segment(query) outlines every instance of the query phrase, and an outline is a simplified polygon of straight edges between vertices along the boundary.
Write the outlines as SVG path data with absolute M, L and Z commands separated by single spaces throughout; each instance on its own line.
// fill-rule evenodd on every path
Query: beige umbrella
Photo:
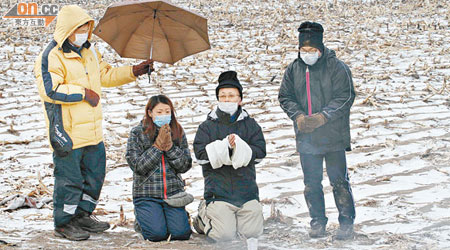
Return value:
M 144 59 L 152 59 L 159 62 L 172 64 L 183 58 L 196 53 L 209 49 L 210 46 L 207 29 L 207 19 L 191 11 L 176 6 L 165 0 L 154 1 L 150 0 L 145 0 L 141 1 L 127 1 L 113 4 L 107 8 L 107 10 L 95 29 L 93 33 L 101 38 L 117 51 L 120 56 L 128 58 Z

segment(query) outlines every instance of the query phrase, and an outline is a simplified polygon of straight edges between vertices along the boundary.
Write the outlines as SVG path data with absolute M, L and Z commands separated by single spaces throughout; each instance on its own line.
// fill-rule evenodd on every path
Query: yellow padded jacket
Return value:
M 133 75 L 131 66 L 113 68 L 107 63 L 102 60 L 101 55 L 96 49 L 90 47 L 90 43 L 86 42 L 80 52 L 81 56 L 72 50 L 63 49 L 63 45 L 67 38 L 80 26 L 89 21 L 90 27 L 88 42 L 91 38 L 94 25 L 94 20 L 81 8 L 75 5 L 63 6 L 58 15 L 54 35 L 54 39 L 38 57 L 34 68 L 39 94 L 43 102 L 60 104 L 64 129 L 73 141 L 73 149 L 97 144 L 103 141 L 102 128 L 102 109 L 101 102 L 95 107 L 90 106 L 84 99 L 85 88 L 93 90 L 101 97 L 101 87 L 116 87 L 133 81 L 137 78 Z M 46 111 L 45 112 L 47 127 L 49 123 Z M 44 105 L 44 112 L 47 106 Z

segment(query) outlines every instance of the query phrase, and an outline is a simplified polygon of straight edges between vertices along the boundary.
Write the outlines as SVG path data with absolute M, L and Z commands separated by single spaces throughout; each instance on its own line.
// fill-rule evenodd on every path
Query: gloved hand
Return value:
M 326 117 L 321 113 L 316 113 L 312 115 L 305 117 L 305 125 L 306 129 L 311 129 L 313 130 L 324 125 L 327 121 Z
M 166 124 L 161 127 L 163 129 L 163 133 L 164 133 L 162 136 L 163 143 L 162 148 L 163 146 L 163 151 L 167 151 L 171 149 L 173 145 L 173 143 L 171 135 L 171 129 L 169 124 Z
M 85 88 L 85 95 L 84 99 L 93 107 L 96 107 L 98 104 L 100 98 L 98 94 L 94 91 L 90 89 Z
M 139 76 L 144 74 L 153 72 L 154 71 L 153 64 L 153 60 L 149 59 L 137 65 L 134 65 L 132 68 L 134 76 L 138 77 Z
M 159 133 L 155 140 L 154 145 L 157 148 L 162 151 L 167 151 L 171 149 L 173 145 L 171 134 L 170 126 L 167 124 L 165 125 L 164 125 L 160 128 Z
M 299 132 L 304 133 L 310 133 L 315 129 L 307 129 L 306 127 L 305 120 L 305 116 L 302 114 L 300 114 L 296 119 L 297 127 L 299 131 Z

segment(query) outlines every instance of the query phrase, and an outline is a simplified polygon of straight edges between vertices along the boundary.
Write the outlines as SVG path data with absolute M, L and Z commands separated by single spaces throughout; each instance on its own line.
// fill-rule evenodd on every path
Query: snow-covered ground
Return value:
M 216 102 L 214 91 L 219 73 L 228 69 L 236 70 L 244 88 L 244 108 L 252 114 L 263 128 L 267 144 L 268 157 L 257 167 L 257 178 L 266 221 L 265 232 L 260 241 L 260 249 L 450 249 L 450 85 L 450 49 L 449 2 L 433 0 L 391 1 L 384 0 L 326 1 L 211 1 L 207 0 L 187 1 L 172 1 L 201 13 L 208 18 L 209 32 L 212 49 L 184 59 L 174 65 L 155 64 L 157 69 L 149 85 L 147 77 L 118 88 L 103 89 L 104 134 L 107 151 L 107 176 L 96 214 L 102 219 L 118 225 L 120 210 L 123 206 L 127 221 L 102 235 L 94 235 L 89 241 L 74 243 L 54 237 L 51 204 L 41 209 L 23 209 L 0 212 L 0 248 L 3 241 L 22 248 L 87 248 L 242 249 L 244 244 L 212 246 L 197 234 L 188 242 L 152 243 L 140 241 L 131 226 L 134 219 L 131 197 L 132 174 L 124 158 L 128 133 L 142 118 L 145 105 L 150 96 L 160 93 L 166 94 L 175 102 L 179 120 L 185 129 L 190 145 L 194 138 L 197 127 Z M 309 217 L 303 195 L 303 178 L 295 145 L 292 123 L 279 107 L 277 96 L 284 69 L 297 55 L 297 26 L 306 19 L 321 22 L 325 27 L 324 41 L 352 70 L 357 96 L 351 114 L 352 150 L 347 156 L 357 215 L 356 224 L 357 237 L 354 241 L 336 242 L 331 238 L 337 227 L 337 212 L 328 179 L 324 181 L 329 237 L 312 241 L 307 235 Z M 38 198 L 49 197 L 53 188 L 53 166 L 46 136 L 45 122 L 32 70 L 37 55 L 51 39 L 54 23 L 48 28 L 15 28 L 11 20 L 3 19 L 0 29 L 0 201 L 12 195 L 34 193 Z M 184 176 L 188 184 L 187 191 L 195 195 L 196 201 L 186 208 L 194 216 L 203 191 L 201 167 L 196 163 Z M 138 61 L 119 58 L 107 44 L 95 37 L 96 45 L 112 65 L 132 64 Z M 83 5 L 98 22 L 110 1 L 96 1 Z M 1 14 L 6 13 L 13 5 L 1 3 Z M 280 211 L 274 218 L 273 211 Z

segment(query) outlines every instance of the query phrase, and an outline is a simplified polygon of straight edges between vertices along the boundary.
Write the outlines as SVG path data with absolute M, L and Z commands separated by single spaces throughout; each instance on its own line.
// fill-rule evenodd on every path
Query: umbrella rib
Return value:
M 160 8 L 162 3 L 158 3 L 158 5 L 154 8 L 150 6 L 145 5 L 147 4 L 141 3 L 140 5 L 145 8 L 147 9 L 151 9 L 152 13 L 156 10 L 156 11 L 160 11 L 158 9 Z
M 152 6 L 147 6 L 144 4 L 142 4 L 143 6 L 144 7 L 152 10 L 153 14 L 152 16 L 153 22 L 157 21 L 154 19 L 158 19 L 158 22 L 161 30 L 165 37 L 167 42 L 168 42 L 168 40 L 167 36 L 164 31 L 162 27 L 161 23 L 157 14 L 159 12 L 160 12 L 159 8 L 161 7 L 162 3 L 158 3 L 158 5 L 154 8 L 150 7 Z M 154 28 L 153 28 L 152 33 L 152 41 L 153 41 L 155 36 L 154 32 Z M 150 50 L 152 50 L 153 42 L 152 43 Z M 168 46 L 169 48 L 171 47 L 169 46 Z M 154 23 L 153 26 L 154 27 Z M 169 50 L 170 52 L 170 49 Z M 172 53 L 171 54 L 172 56 Z M 173 58 L 172 59 L 173 61 Z
M 168 47 L 170 52 L 170 56 L 172 60 L 173 61 L 174 61 L 173 54 L 171 50 L 170 51 L 170 47 L 169 40 L 165 31 L 163 28 L 162 24 L 161 26 L 161 21 L 159 17 L 157 16 L 156 16 L 158 20 L 159 26 L 169 46 Z
M 119 16 L 125 16 L 134 15 L 142 13 L 144 13 L 147 11 L 138 10 L 140 11 L 134 11 L 126 13 L 115 14 L 110 16 L 106 18 L 103 17 L 100 21 L 101 22 L 107 22 L 118 17 Z
M 177 23 L 179 23 L 197 32 L 198 33 L 199 33 L 197 29 L 186 24 L 178 21 L 171 17 L 161 12 L 164 16 L 172 20 Z M 204 40 L 202 36 L 200 36 L 205 42 L 209 42 L 205 40 L 205 38 Z
M 144 5 L 146 7 L 152 10 L 152 12 L 155 10 L 157 10 L 158 7 L 159 9 L 159 5 L 156 9 Z M 130 35 L 128 38 L 126 44 L 125 42 L 125 46 L 127 44 L 128 44 L 132 36 L 133 35 Z M 133 34 L 134 34 L 134 33 L 139 27 L 140 26 L 136 26 L 131 34 Z M 144 11 L 139 11 L 137 12 L 133 12 L 133 14 L 140 13 L 140 12 L 144 12 Z M 148 16 L 147 15 L 144 19 L 144 20 L 150 17 Z M 123 50 L 121 52 L 123 55 L 124 50 Z M 152 37 L 154 37 L 154 34 L 152 34 Z M 151 17 L 153 18 L 153 14 Z M 126 46 L 124 48 L 125 50 Z M 146 12 L 148 11 L 145 11 L 145 13 Z
M 128 37 L 127 42 L 126 41 L 123 51 L 122 49 L 122 54 L 123 54 L 127 44 L 128 44 L 131 38 L 136 31 L 139 27 L 138 24 L 134 29 L 130 36 Z

